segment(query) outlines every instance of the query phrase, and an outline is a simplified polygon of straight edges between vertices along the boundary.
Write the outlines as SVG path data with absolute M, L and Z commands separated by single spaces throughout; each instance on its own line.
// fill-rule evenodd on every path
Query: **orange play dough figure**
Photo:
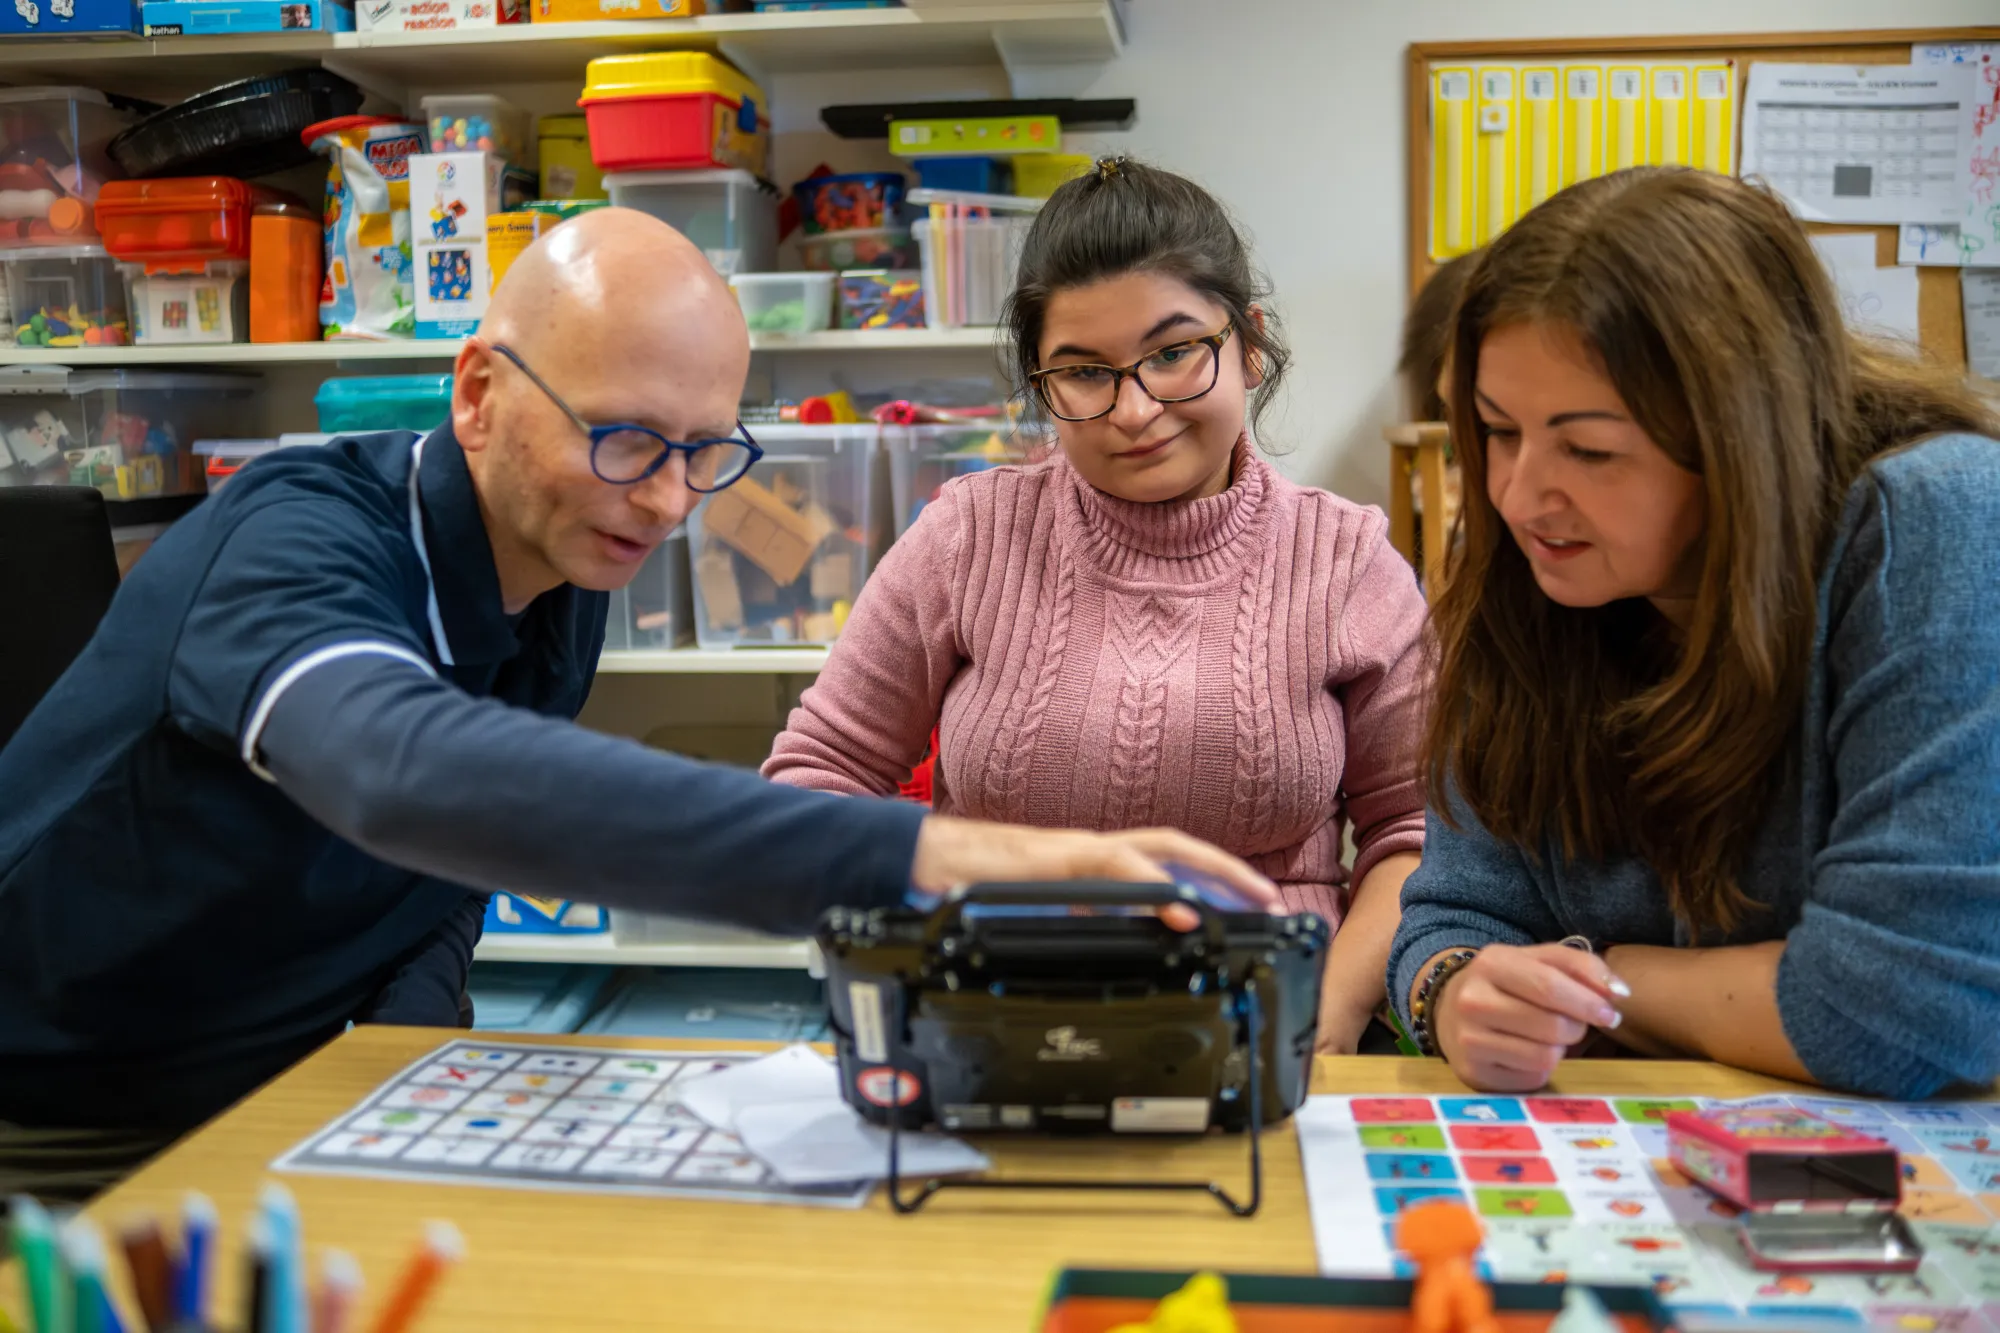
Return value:
M 1482 1240 L 1482 1228 L 1473 1213 L 1462 1203 L 1441 1199 L 1419 1203 L 1404 1210 L 1397 1223 L 1397 1246 L 1413 1260 L 1418 1270 L 1411 1307 L 1411 1333 L 1499 1333 L 1490 1289 L 1477 1275 L 1472 1262 Z

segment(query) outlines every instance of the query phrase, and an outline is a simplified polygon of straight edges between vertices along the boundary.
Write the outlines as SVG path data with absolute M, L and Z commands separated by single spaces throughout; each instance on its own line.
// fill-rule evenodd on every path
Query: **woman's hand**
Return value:
M 1622 1020 L 1612 1001 L 1631 993 L 1600 958 L 1558 943 L 1524 947 L 1489 945 L 1445 984 L 1433 1006 L 1433 1026 L 1440 1049 L 1460 1078 L 1473 1087 L 1489 1091 L 1527 1092 L 1544 1086 L 1569 1049 L 1594 1028 L 1615 1029 Z

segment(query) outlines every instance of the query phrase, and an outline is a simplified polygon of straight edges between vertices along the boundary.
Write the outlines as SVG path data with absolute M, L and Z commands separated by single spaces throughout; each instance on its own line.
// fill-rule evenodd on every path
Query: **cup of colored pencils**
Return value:
M 212 1319 L 208 1277 L 214 1261 L 217 1214 L 212 1202 L 191 1192 L 183 1207 L 177 1245 L 155 1217 L 136 1218 L 120 1230 L 117 1241 L 141 1318 L 140 1333 L 353 1333 L 364 1281 L 358 1263 L 344 1251 L 324 1250 L 316 1284 L 306 1274 L 302 1228 L 296 1203 L 282 1185 L 267 1185 L 249 1225 L 245 1306 L 237 1321 Z M 108 1289 L 109 1248 L 95 1223 L 80 1216 L 59 1223 L 35 1200 L 19 1196 L 11 1202 L 10 1231 L 27 1303 L 27 1333 L 129 1333 Z M 441 1277 L 463 1254 L 463 1240 L 449 1222 L 427 1223 L 422 1243 L 406 1265 L 367 1333 L 405 1333 L 413 1327 Z

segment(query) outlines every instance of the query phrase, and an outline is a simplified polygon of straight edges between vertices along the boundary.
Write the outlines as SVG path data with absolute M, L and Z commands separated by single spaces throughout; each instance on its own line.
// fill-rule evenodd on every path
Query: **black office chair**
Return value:
M 89 640 L 104 615 L 120 581 L 105 498 L 93 487 L 0 487 L 0 748 L 5 744 Z

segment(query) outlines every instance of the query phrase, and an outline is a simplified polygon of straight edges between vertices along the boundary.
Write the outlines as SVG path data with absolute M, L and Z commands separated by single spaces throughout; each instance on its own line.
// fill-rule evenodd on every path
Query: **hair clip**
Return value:
M 1098 158 L 1095 164 L 1095 170 L 1100 180 L 1110 180 L 1120 175 L 1125 161 L 1124 157 L 1110 156 Z

